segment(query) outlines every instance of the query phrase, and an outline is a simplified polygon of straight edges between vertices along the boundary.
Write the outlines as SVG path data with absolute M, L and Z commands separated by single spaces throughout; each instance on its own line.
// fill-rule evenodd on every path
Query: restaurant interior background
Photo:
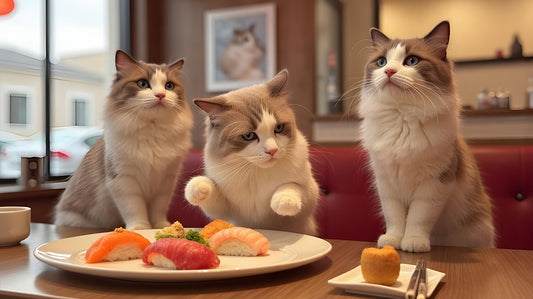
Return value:
M 186 58 L 182 78 L 188 100 L 194 112 L 195 124 L 193 135 L 194 147 L 201 148 L 204 142 L 203 114 L 190 101 L 197 97 L 208 97 L 218 94 L 206 91 L 206 81 L 204 16 L 207 11 L 268 3 L 275 4 L 276 70 L 288 69 L 291 105 L 296 115 L 298 126 L 313 146 L 357 145 L 359 119 L 355 111 L 356 87 L 361 81 L 370 43 L 368 29 L 379 25 L 388 35 L 403 38 L 426 35 L 441 19 L 451 20 L 450 58 L 456 62 L 455 71 L 458 90 L 465 106 L 474 108 L 463 113 L 463 132 L 470 143 L 484 143 L 497 144 L 533 142 L 533 113 L 526 100 L 528 78 L 533 77 L 533 20 L 525 16 L 533 10 L 533 2 L 526 0 L 488 1 L 470 6 L 458 0 L 448 1 L 445 8 L 437 0 L 417 2 L 419 10 L 404 9 L 410 1 L 368 0 L 200 0 L 130 0 L 115 1 L 86 1 L 105 6 L 102 15 L 104 46 L 92 53 L 80 51 L 52 62 L 50 115 L 46 117 L 44 101 L 43 52 L 31 58 L 15 50 L 0 52 L 0 103 L 2 108 L 0 134 L 32 135 L 45 132 L 48 119 L 51 127 L 83 125 L 98 127 L 102 125 L 102 108 L 114 71 L 114 51 L 121 47 L 138 59 L 156 63 L 167 63 L 180 58 Z M 331 113 L 323 105 L 326 97 L 328 74 L 328 54 L 333 51 L 336 55 L 335 73 L 342 98 L 343 114 Z M 510 109 L 477 110 L 477 94 L 484 88 L 492 90 L 506 89 L 511 93 Z M 31 108 L 25 113 L 26 124 L 10 124 L 8 103 L 14 103 L 20 94 L 27 95 Z M 525 58 L 509 58 L 513 36 L 518 30 Z M 22 196 L 18 187 L 0 187 L 0 196 Z M 21 60 L 33 63 L 28 70 L 12 67 Z M 386 15 L 390 11 L 415 14 L 404 17 L 397 17 Z M 460 49 L 473 49 L 474 45 L 480 52 L 461 54 Z M 62 189 L 61 185 L 45 196 L 56 196 Z M 60 6 L 67 3 L 60 0 L 48 0 Z M 430 13 L 430 6 L 437 6 L 437 14 Z M 3 182 L 12 185 L 16 181 L 3 178 Z M 486 18 L 481 21 L 474 19 L 474 14 Z M 32 83 L 31 87 L 23 87 L 22 81 Z M 45 0 L 36 0 L 42 9 Z M 89 35 L 85 36 L 89 44 L 94 43 Z M 504 58 L 495 59 L 499 50 Z M 82 35 L 73 30 L 67 34 Z M 474 33 L 474 29 L 481 29 L 482 33 Z M 17 83 L 5 83 L 15 78 Z M 499 34 L 503 36 L 499 41 L 495 37 Z M 20 72 L 27 79 L 19 79 Z M 45 44 L 42 35 L 38 41 Z

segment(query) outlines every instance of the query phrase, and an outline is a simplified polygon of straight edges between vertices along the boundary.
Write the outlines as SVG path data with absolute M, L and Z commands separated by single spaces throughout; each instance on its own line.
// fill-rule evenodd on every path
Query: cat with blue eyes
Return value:
M 185 187 L 185 198 L 193 205 L 199 206 L 208 217 L 223 219 L 239 226 L 297 232 L 312 235 L 318 235 L 317 227 L 314 215 L 319 195 L 319 188 L 312 174 L 311 165 L 308 159 L 308 143 L 297 127 L 294 114 L 287 102 L 287 88 L 288 72 L 284 70 L 266 83 L 243 88 L 211 98 L 196 98 L 193 102 L 206 113 L 206 143 L 204 149 L 204 175 L 192 178 Z
M 191 132 L 193 118 L 185 98 L 180 76 L 184 61 L 179 60 L 169 65 L 160 65 L 145 63 L 134 59 L 120 49 L 116 54 L 116 75 L 104 111 L 104 134 L 91 148 L 71 178 L 55 209 L 55 224 L 59 226 L 68 226 L 112 229 L 123 226 L 129 229 L 140 229 L 161 228 L 169 225 L 167 218 L 168 207 L 182 166 L 182 160 L 191 147 Z
M 370 31 L 373 44 L 372 53 L 366 66 L 363 86 L 359 103 L 359 115 L 363 118 L 361 128 L 362 144 L 369 155 L 369 160 L 387 231 L 377 239 L 379 248 L 388 245 L 409 252 L 429 252 L 432 245 L 475 247 L 495 247 L 495 239 L 491 199 L 485 191 L 475 160 L 459 130 L 460 124 L 460 100 L 456 91 L 452 64 L 446 57 L 451 25 L 444 20 L 423 38 L 403 39 L 391 39 L 375 28 Z

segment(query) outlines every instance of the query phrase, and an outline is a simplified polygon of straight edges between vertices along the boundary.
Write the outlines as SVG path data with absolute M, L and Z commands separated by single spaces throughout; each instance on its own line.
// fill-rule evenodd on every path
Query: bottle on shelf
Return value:
M 526 95 L 526 107 L 532 109 L 533 109 L 533 73 L 532 73 L 529 78 L 528 81 L 528 85 Z
M 326 96 L 328 103 L 328 109 L 329 113 L 334 114 L 339 114 L 343 113 L 343 101 L 340 94 L 339 89 L 339 82 L 337 74 L 337 57 L 336 52 L 330 51 L 327 58 L 328 66 L 328 77 L 326 83 Z

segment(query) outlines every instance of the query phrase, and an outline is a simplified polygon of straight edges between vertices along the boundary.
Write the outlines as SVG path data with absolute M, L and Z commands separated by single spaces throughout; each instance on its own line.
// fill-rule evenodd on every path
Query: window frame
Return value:
M 50 57 L 50 46 L 52 38 L 50 34 L 51 22 L 52 15 L 51 12 L 51 0 L 44 0 L 44 40 L 45 56 L 43 62 L 43 68 L 40 73 L 43 77 L 41 81 L 43 85 L 43 98 L 42 109 L 38 109 L 35 97 L 35 93 L 30 87 L 24 86 L 0 86 L 2 100 L 0 100 L 0 105 L 6 113 L 1 118 L 8 119 L 1 124 L 4 128 L 16 129 L 21 132 L 35 130 L 35 119 L 43 121 L 41 118 L 36 118 L 37 114 L 37 110 L 43 111 L 45 142 L 46 157 L 45 170 L 45 181 L 49 182 L 65 180 L 68 176 L 50 176 L 50 138 L 52 126 L 51 111 L 51 95 L 53 86 L 52 71 L 52 65 Z M 116 44 L 110 44 L 110 49 L 117 48 L 121 49 L 127 52 L 131 52 L 130 23 L 130 0 L 109 1 L 110 13 L 115 17 L 109 17 L 110 21 L 109 30 L 115 31 L 110 34 L 116 38 Z M 28 93 L 28 111 L 27 119 L 30 124 L 19 126 L 12 126 L 8 123 L 9 119 L 9 97 L 6 97 L 6 92 L 11 92 Z M 16 183 L 17 178 L 9 179 L 0 178 L 0 185 Z M 94 104 L 91 105 L 89 98 L 89 113 L 94 113 Z M 71 115 L 73 123 L 75 117 Z M 88 115 L 90 121 L 91 114 Z

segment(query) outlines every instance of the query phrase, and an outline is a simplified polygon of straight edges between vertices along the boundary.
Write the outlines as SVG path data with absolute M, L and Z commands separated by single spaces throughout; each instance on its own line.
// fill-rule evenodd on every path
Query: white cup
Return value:
M 27 207 L 17 206 L 2 206 L 0 209 L 0 246 L 5 246 L 14 245 L 19 243 L 28 237 L 30 233 L 31 213 L 31 208 Z

